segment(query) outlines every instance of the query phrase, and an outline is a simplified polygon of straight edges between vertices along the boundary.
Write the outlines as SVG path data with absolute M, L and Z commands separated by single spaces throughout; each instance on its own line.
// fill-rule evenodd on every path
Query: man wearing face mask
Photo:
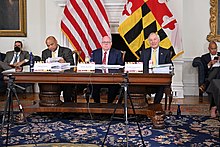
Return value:
M 15 41 L 14 45 L 14 49 L 15 50 L 6 52 L 6 54 L 5 58 L 3 62 L 1 60 L 0 63 L 0 93 L 4 93 L 5 92 L 5 88 L 3 82 L 3 76 L 1 72 L 5 70 L 11 69 L 13 68 L 22 66 L 26 64 L 29 60 L 29 53 L 27 51 L 23 51 L 22 49 L 23 45 L 21 41 Z
M 2 73 L 2 71 L 10 69 L 16 67 L 25 65 L 29 60 L 29 53 L 27 51 L 23 51 L 22 49 L 23 45 L 21 41 L 15 41 L 14 45 L 14 49 L 15 50 L 6 52 L 6 56 L 5 57 L 4 62 L 0 61 L 0 70 Z

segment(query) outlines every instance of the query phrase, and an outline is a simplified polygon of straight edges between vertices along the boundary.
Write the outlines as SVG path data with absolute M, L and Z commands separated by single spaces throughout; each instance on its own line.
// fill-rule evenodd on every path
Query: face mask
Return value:
M 16 46 L 15 48 L 14 46 L 14 51 L 16 52 L 20 52 L 21 49 L 20 48 Z

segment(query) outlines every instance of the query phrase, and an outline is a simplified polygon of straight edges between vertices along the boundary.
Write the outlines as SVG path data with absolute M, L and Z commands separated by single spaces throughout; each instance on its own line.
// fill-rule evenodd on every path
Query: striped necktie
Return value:
M 18 53 L 16 53 L 13 64 L 16 63 L 17 63 L 18 57 Z

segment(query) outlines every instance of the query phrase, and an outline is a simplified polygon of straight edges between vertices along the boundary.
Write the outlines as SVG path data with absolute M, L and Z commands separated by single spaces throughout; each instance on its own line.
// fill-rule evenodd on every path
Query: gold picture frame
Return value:
M 26 0 L 0 0 L 0 36 L 3 37 L 23 37 L 27 36 L 27 25 L 26 6 Z
M 220 2 L 219 0 L 210 0 L 210 7 L 211 5 L 210 10 L 210 32 L 208 36 L 207 34 L 207 40 L 210 41 L 215 41 L 220 42 L 220 23 L 217 22 L 220 20 L 219 8 Z

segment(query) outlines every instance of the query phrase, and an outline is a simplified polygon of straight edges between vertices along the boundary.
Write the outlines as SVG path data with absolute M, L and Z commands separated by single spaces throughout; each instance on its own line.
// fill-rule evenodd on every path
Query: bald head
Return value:
M 56 38 L 54 36 L 50 36 L 48 37 L 47 37 L 45 42 L 49 50 L 54 51 L 56 50 L 58 46 Z
M 216 42 L 212 41 L 209 43 L 209 47 L 208 47 L 210 54 L 215 55 L 217 54 L 217 46 Z
M 112 44 L 111 38 L 108 36 L 104 36 L 102 39 L 102 44 L 101 45 L 103 50 L 106 51 L 107 51 L 111 48 Z

